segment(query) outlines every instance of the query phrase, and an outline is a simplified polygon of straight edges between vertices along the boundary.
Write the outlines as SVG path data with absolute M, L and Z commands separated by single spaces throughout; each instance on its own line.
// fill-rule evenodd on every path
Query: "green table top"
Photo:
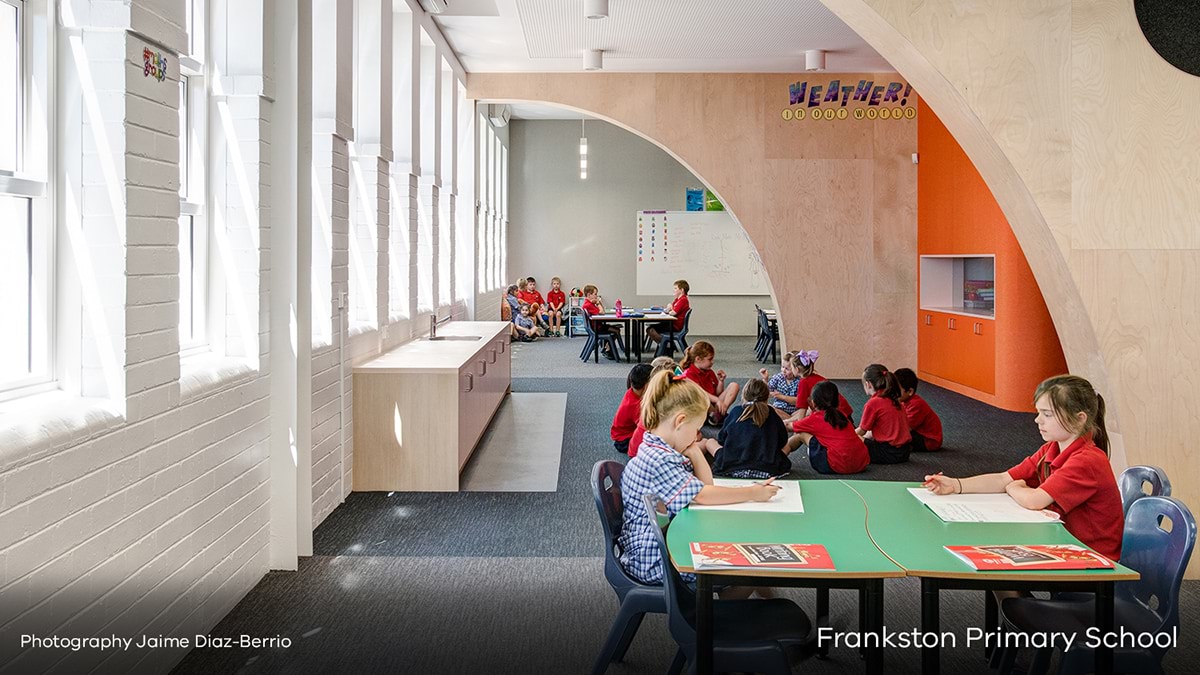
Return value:
M 755 570 L 706 571 L 706 573 L 743 576 L 868 578 L 901 577 L 905 572 L 881 553 L 871 540 L 866 529 L 867 514 L 862 499 L 843 482 L 832 480 L 801 480 L 800 485 L 805 513 L 772 513 L 685 509 L 674 518 L 668 531 L 668 546 L 672 561 L 679 570 L 693 573 L 690 542 L 783 543 L 820 544 L 826 547 L 836 569 L 831 571 Z
M 1056 580 L 1060 581 L 1105 578 L 1114 581 L 1138 579 L 1137 572 L 1118 564 L 1114 570 L 1052 570 L 985 572 L 976 571 L 943 547 L 947 545 L 986 545 L 1083 544 L 1058 523 L 946 523 L 908 492 L 908 488 L 921 485 L 914 483 L 856 480 L 846 480 L 840 482 L 861 496 L 868 513 L 867 528 L 877 547 L 911 576 L 972 579 Z

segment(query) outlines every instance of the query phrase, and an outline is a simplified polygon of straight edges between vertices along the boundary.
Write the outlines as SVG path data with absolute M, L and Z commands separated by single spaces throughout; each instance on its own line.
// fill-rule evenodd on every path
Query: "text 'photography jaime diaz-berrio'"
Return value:
M 197 635 L 186 637 L 159 635 L 143 635 L 128 637 L 114 635 L 104 636 L 81 637 L 50 635 L 46 636 L 23 634 L 20 640 L 20 648 L 68 650 L 72 651 L 95 650 L 107 651 L 112 650 L 175 648 L 189 649 L 194 648 L 290 648 L 293 640 L 283 636 L 261 637 L 248 635 L 228 636 Z

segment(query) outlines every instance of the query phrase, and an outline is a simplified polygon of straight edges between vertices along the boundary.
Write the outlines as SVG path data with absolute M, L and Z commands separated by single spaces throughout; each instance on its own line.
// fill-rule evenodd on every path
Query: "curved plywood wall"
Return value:
M 1118 445 L 1113 459 L 1117 469 L 1126 463 L 1161 465 L 1173 479 L 1175 496 L 1200 509 L 1200 456 L 1189 449 L 1200 433 L 1200 390 L 1194 383 L 1200 347 L 1200 193 L 1195 184 L 1200 172 L 1200 80 L 1166 64 L 1143 39 L 1129 0 L 1046 1 L 1025 3 L 963 3 L 952 0 L 821 0 L 910 80 L 962 145 L 990 187 L 1015 232 L 1046 299 L 1072 372 L 1087 376 L 1108 399 Z M 1200 577 L 1200 563 L 1194 562 L 1188 576 Z
M 782 111 L 790 106 L 790 86 L 799 80 L 824 85 L 837 78 L 843 86 L 869 80 L 877 86 L 901 80 L 894 74 L 823 73 L 813 76 L 776 74 L 475 74 L 468 76 L 467 95 L 475 99 L 546 102 L 590 113 L 645 137 L 669 152 L 718 195 L 753 240 L 771 280 L 786 348 L 816 348 L 822 352 L 820 370 L 825 376 L 858 378 L 866 364 L 879 361 L 893 367 L 915 366 L 916 257 L 916 168 L 910 158 L 916 150 L 915 96 L 892 104 L 914 108 L 912 116 L 856 119 L 853 114 L 828 120 L 786 118 Z M 589 162 L 602 160 L 602 148 L 589 148 Z M 752 323 L 753 316 L 728 318 Z

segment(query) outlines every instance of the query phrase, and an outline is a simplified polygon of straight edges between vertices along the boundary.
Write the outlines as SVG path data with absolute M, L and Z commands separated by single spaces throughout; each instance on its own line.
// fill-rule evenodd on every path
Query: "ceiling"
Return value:
M 827 50 L 827 72 L 889 72 L 895 70 L 818 0 L 610 0 L 609 18 L 590 20 L 583 16 L 583 0 L 449 0 L 450 11 L 434 18 L 468 72 L 582 72 L 583 52 L 588 49 L 604 49 L 604 71 L 621 72 L 803 72 L 805 49 Z

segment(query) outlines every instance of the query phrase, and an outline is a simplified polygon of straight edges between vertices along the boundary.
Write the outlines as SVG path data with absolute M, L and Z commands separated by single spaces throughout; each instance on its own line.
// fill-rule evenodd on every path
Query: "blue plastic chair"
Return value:
M 585 362 L 593 356 L 598 364 L 601 344 L 607 343 L 614 357 L 618 359 L 624 348 L 620 336 L 606 331 L 602 333 L 596 331 L 591 320 L 586 317 L 583 322 L 587 335 L 587 339 L 579 358 Z
M 804 611 L 790 599 L 761 599 L 757 600 L 716 600 L 713 604 L 713 672 L 746 672 L 791 675 L 791 666 L 816 652 L 812 623 Z M 658 527 L 653 528 L 662 555 L 664 570 L 663 592 L 666 600 L 669 631 L 689 664 L 689 673 L 696 672 L 695 594 L 682 580 L 678 572 L 671 563 L 666 543 L 666 533 L 670 519 L 665 504 L 654 494 L 643 496 L 646 511 L 656 519 Z
M 767 317 L 765 312 L 759 310 L 758 317 L 760 326 L 760 330 L 763 336 L 757 351 L 758 361 L 766 363 L 769 354 L 771 362 L 777 362 L 778 328 L 777 324 L 771 322 Z
M 1133 502 L 1126 516 L 1121 563 L 1139 572 L 1140 580 L 1115 583 L 1114 628 L 1136 633 L 1168 633 L 1179 627 L 1179 597 L 1182 580 L 1196 541 L 1197 527 L 1193 515 L 1182 502 L 1166 496 L 1143 496 Z M 1094 651 L 1086 647 L 1084 637 L 1094 618 L 1094 599 L 1082 602 L 1010 597 L 1001 603 L 1000 612 L 1005 630 L 1028 632 L 1061 631 L 1077 635 L 1074 648 L 1064 653 L 1059 665 L 1059 674 L 1092 673 Z M 1147 648 L 1118 648 L 1114 650 L 1114 671 L 1128 673 L 1162 673 L 1161 662 L 1168 648 L 1154 646 Z M 1028 673 L 1047 672 L 1052 649 L 1038 650 Z M 1001 667 L 1004 673 L 1011 667 L 1016 653 L 1009 653 Z
M 1124 513 L 1128 514 L 1130 507 L 1134 501 L 1145 496 L 1171 496 L 1171 484 L 1164 470 L 1158 467 L 1142 465 L 1128 467 L 1119 477 L 1118 484 L 1122 499 Z M 1149 492 L 1145 489 L 1149 485 Z
M 686 338 L 689 329 L 690 317 L 693 310 L 690 307 L 685 313 L 683 319 L 683 325 L 679 331 L 673 331 L 667 335 L 663 335 L 655 352 L 655 356 L 661 356 L 668 355 L 668 345 L 676 350 L 681 352 L 687 349 L 688 345 Z
M 620 607 L 593 669 L 593 675 L 602 675 L 610 664 L 622 661 L 646 613 L 667 613 L 662 586 L 644 584 L 627 574 L 620 564 L 617 543 L 623 520 L 623 503 L 620 488 L 623 464 L 612 460 L 601 460 L 594 465 L 591 476 L 592 489 L 604 533 L 605 549 L 605 577 L 619 599 Z M 675 674 L 682 670 L 684 656 L 679 652 L 669 672 Z

